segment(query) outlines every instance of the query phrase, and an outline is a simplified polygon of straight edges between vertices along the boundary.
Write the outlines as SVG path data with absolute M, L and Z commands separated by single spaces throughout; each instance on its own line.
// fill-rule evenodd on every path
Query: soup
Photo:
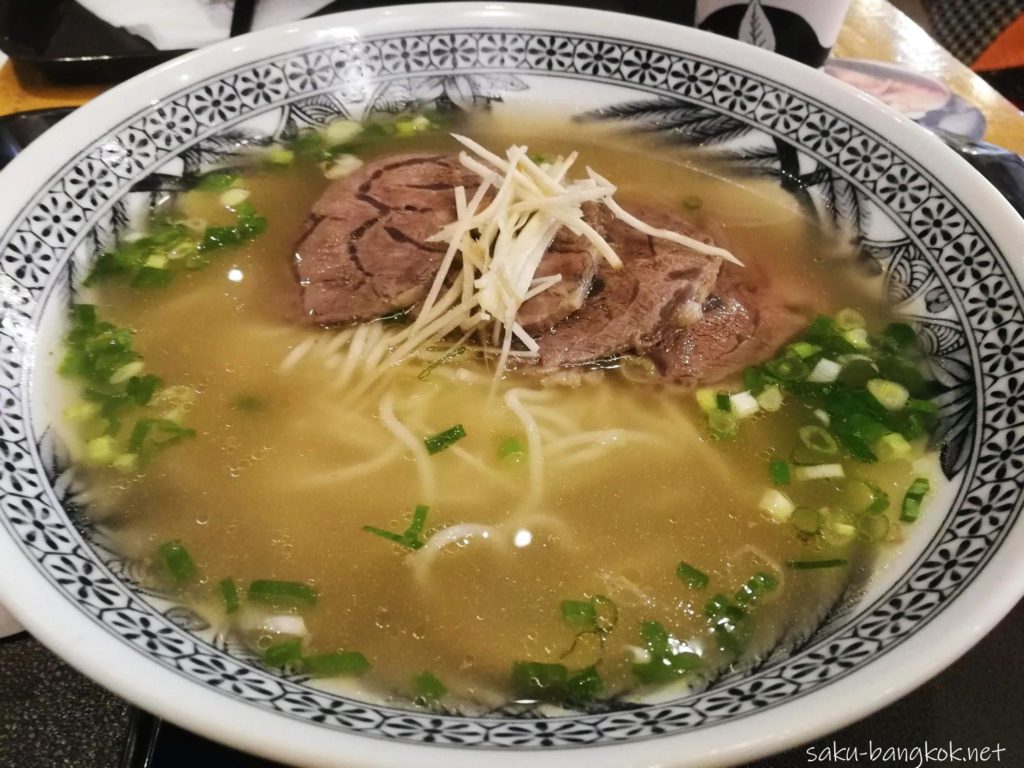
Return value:
M 547 118 L 507 125 L 481 114 L 458 129 L 501 155 L 510 144 L 530 145 L 535 169 L 554 169 L 572 152 L 616 184 L 615 200 L 686 231 L 709 251 L 724 242 L 745 265 L 721 267 L 774 287 L 800 326 L 780 325 L 785 336 L 754 350 L 747 366 L 719 344 L 731 331 L 694 332 L 730 309 L 722 272 L 699 294 L 700 271 L 673 273 L 671 334 L 688 334 L 685 371 L 659 338 L 573 364 L 546 365 L 544 355 L 570 357 L 619 320 L 610 310 L 601 331 L 551 350 L 549 340 L 578 327 L 593 301 L 612 302 L 615 276 L 568 233 L 535 256 L 583 262 L 590 275 L 586 289 L 539 270 L 528 285 L 565 288 L 540 313 L 558 313 L 534 354 L 521 337 L 466 312 L 451 329 L 439 320 L 480 287 L 466 286 L 473 254 L 455 251 L 447 276 L 438 270 L 447 242 L 434 248 L 418 297 L 398 299 L 375 284 L 360 291 L 409 307 L 358 320 L 324 322 L 310 293 L 320 279 L 309 263 L 295 265 L 326 218 L 327 187 L 362 200 L 343 184 L 397 155 L 451 156 L 461 145 L 424 116 L 364 128 L 343 121 L 263 151 L 234 169 L 212 172 L 154 209 L 147 231 L 100 257 L 76 308 L 62 372 L 82 387 L 65 412 L 89 487 L 91 516 L 148 583 L 191 606 L 259 663 L 377 698 L 467 712 L 535 702 L 585 709 L 690 690 L 806 635 L 843 594 L 867 576 L 877 547 L 896 544 L 919 513 L 931 473 L 926 438 L 935 416 L 910 329 L 896 322 L 839 237 L 813 224 L 769 183 L 733 179 L 683 153 L 610 131 Z M 618 230 L 614 221 L 601 229 L 619 246 L 633 236 L 647 251 L 626 267 L 651 270 L 657 259 L 724 259 Z M 322 310 L 355 314 L 351 298 Z M 476 223 L 465 249 L 481 241 L 486 224 Z M 761 304 L 756 322 L 769 323 L 771 304 Z M 329 253 L 358 247 L 352 234 Z M 390 235 L 400 248 L 409 238 L 407 229 Z M 453 189 L 420 184 L 453 200 Z M 468 215 L 472 188 L 455 213 Z M 409 204 L 394 217 L 423 213 Z M 597 180 L 576 190 L 595 196 Z M 499 237 L 485 256 L 497 260 Z

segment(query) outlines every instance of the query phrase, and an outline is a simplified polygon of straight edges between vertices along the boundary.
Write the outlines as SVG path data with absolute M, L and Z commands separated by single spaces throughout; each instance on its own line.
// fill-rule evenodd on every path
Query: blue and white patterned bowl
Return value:
M 1024 591 L 1024 524 L 1019 520 L 1024 482 L 1024 310 L 1020 253 L 1024 224 L 986 182 L 924 131 L 838 82 L 764 51 L 664 23 L 605 13 L 531 5 L 454 4 L 399 7 L 338 15 L 235 39 L 169 63 L 111 91 L 66 119 L 3 172 L 0 250 L 0 586 L 3 601 L 37 637 L 86 673 L 144 708 L 213 738 L 286 761 L 314 765 L 518 765 L 714 765 L 750 759 L 834 729 L 905 693 L 960 655 L 1004 615 Z M 597 119 L 642 123 L 774 178 L 810 212 L 848 228 L 866 259 L 880 266 L 892 298 L 924 335 L 933 355 L 947 439 L 941 464 L 948 481 L 906 547 L 861 593 L 842 602 L 794 653 L 771 656 L 748 673 L 724 678 L 703 692 L 665 703 L 600 714 L 545 718 L 437 716 L 375 705 L 312 688 L 301 678 L 280 678 L 216 641 L 198 616 L 136 586 L 128 564 L 109 551 L 79 515 L 63 451 L 52 427 L 56 405 L 53 365 L 67 306 L 90 259 L 113 240 L 153 190 L 225 157 L 241 145 L 263 142 L 340 114 L 358 117 L 415 105 L 451 108 L 559 103 Z

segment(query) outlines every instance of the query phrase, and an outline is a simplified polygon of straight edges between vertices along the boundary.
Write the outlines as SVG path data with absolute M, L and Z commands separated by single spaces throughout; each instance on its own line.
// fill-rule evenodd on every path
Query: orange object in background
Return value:
M 972 64 L 971 68 L 978 72 L 1024 67 L 1024 15 L 1022 15 L 999 35 L 980 55 Z

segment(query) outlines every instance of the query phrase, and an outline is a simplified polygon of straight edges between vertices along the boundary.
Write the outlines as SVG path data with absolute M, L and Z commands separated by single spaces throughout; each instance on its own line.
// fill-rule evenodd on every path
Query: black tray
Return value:
M 8 55 L 19 73 L 38 74 L 56 83 L 102 83 L 119 82 L 188 51 L 185 50 L 159 51 L 147 40 L 105 22 L 72 0 L 0 0 L 0 49 Z M 695 0 L 676 0 L 670 3 L 659 0 L 594 0 L 580 2 L 571 0 L 538 0 L 542 2 L 624 12 L 652 17 L 683 24 L 693 24 Z M 236 0 L 231 29 L 232 35 L 248 32 L 256 0 Z M 395 0 L 336 0 L 312 16 L 318 16 L 336 12 L 394 4 Z

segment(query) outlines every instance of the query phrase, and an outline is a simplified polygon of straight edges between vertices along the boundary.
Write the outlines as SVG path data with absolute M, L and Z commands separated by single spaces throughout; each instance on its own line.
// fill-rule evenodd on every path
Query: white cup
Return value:
M 848 0 L 702 0 L 696 0 L 695 25 L 700 28 L 737 39 L 784 55 L 815 67 L 823 65 L 835 43 L 849 4 Z

